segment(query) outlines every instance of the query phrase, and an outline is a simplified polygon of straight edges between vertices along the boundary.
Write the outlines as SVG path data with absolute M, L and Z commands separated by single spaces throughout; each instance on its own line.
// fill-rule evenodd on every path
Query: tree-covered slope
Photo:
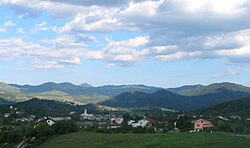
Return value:
M 176 110 L 192 110 L 204 108 L 221 103 L 242 98 L 242 97 L 246 97 L 250 96 L 249 88 L 244 86 L 231 83 L 217 83 L 206 86 L 201 86 L 197 89 L 191 90 L 190 94 L 185 96 L 176 94 L 165 90 L 156 91 L 155 93 L 145 93 L 141 92 L 129 93 L 123 93 L 100 103 L 103 105 L 115 107 L 125 107 L 130 108 L 146 106 L 162 107 L 171 109 Z M 195 92 L 192 94 L 191 96 L 191 92 Z
M 202 114 L 219 115 L 231 116 L 232 115 L 238 115 L 244 117 L 250 117 L 250 97 L 246 97 L 248 98 L 244 98 L 227 102 L 216 105 L 202 110 L 201 112 Z
M 99 103 L 102 105 L 117 107 L 125 107 L 129 108 L 142 107 L 152 106 L 157 107 L 162 107 L 175 110 L 190 110 L 194 106 L 187 101 L 188 97 L 183 96 L 164 90 L 160 90 L 153 93 L 133 92 L 134 93 L 129 92 L 123 93 L 112 98 L 109 99 L 109 100 Z

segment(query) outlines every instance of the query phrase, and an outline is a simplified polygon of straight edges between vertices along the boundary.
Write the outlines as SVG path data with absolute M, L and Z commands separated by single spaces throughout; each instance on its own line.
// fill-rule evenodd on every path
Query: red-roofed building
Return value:
M 152 127 L 152 126 L 156 121 L 150 118 L 145 119 L 148 121 L 146 125 L 148 127 Z
M 202 119 L 200 119 L 192 122 L 194 126 L 194 131 L 203 131 L 203 129 L 208 128 L 214 127 L 213 126 L 213 124 L 209 121 Z

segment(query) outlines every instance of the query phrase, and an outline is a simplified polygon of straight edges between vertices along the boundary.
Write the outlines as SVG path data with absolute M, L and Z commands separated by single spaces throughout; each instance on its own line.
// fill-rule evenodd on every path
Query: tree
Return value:
M 189 117 L 185 115 L 183 116 L 181 116 L 177 121 L 177 125 L 176 123 L 177 128 L 183 131 L 187 131 L 191 129 L 192 127 L 192 122 L 191 124 L 192 119 Z

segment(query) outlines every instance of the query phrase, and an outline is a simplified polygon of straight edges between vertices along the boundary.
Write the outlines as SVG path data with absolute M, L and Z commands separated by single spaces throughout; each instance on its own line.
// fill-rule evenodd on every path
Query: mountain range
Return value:
M 0 83 L 0 97 L 2 100 L 0 103 L 6 101 L 14 101 L 19 102 L 35 98 L 65 102 L 71 102 L 79 104 L 94 103 L 111 107 L 134 108 L 161 108 L 175 110 L 193 110 L 198 109 L 241 98 L 250 96 L 250 88 L 242 85 L 227 82 L 221 83 L 215 83 L 208 85 L 187 85 L 175 88 L 170 88 L 166 89 L 159 87 L 140 85 L 121 85 L 117 86 L 113 85 L 107 85 L 96 87 L 94 87 L 86 83 L 80 85 L 76 85 L 67 82 L 63 83 L 57 83 L 50 82 L 35 86 L 29 85 L 21 85 Z
M 147 106 L 161 107 L 170 109 L 175 110 L 179 110 L 183 111 L 200 109 L 221 103 L 233 100 L 237 100 L 237 99 L 250 96 L 250 88 L 240 85 L 232 83 L 215 83 L 210 85 L 204 86 L 192 87 L 195 89 L 188 89 L 184 94 L 183 90 L 179 92 L 181 94 L 174 93 L 167 90 L 160 90 L 153 93 L 136 92 L 130 93 L 129 92 L 120 94 L 109 99 L 99 103 L 99 104 L 107 106 L 116 107 L 123 107 L 129 108 Z
M 48 82 L 40 85 L 24 85 L 10 84 L 0 83 L 0 97 L 5 99 L 19 102 L 20 101 L 24 101 L 34 97 L 38 98 L 43 99 L 62 101 L 67 101 L 77 103 L 77 104 L 94 103 L 107 99 L 115 95 L 125 92 L 141 91 L 144 92 L 154 92 L 158 90 L 163 89 L 161 88 L 142 85 L 121 85 L 117 86 L 113 85 L 107 85 L 96 87 L 94 87 L 86 83 L 80 85 L 76 85 L 67 82 L 61 83 Z

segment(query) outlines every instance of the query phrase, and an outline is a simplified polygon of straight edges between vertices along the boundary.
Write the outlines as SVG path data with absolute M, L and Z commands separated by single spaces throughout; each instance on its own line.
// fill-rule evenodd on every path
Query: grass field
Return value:
M 80 131 L 80 132 L 63 135 L 56 137 L 50 139 L 38 148 L 199 148 L 203 147 L 214 148 L 250 148 L 250 139 L 246 139 L 242 137 L 237 137 L 230 134 L 224 133 L 189 133 L 167 134 L 107 134 L 84 132 Z

